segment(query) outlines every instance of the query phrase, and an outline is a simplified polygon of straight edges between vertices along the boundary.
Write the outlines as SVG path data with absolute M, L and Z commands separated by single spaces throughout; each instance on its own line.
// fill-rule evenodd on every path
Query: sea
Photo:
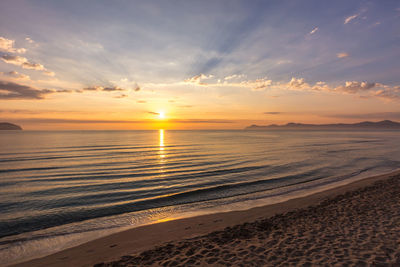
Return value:
M 281 202 L 289 199 L 307 195 L 370 176 L 391 172 L 400 169 L 400 131 L 299 131 L 201 130 L 154 130 L 150 131 L 0 131 L 0 263 L 7 265 L 46 255 L 113 233 L 143 225 L 204 214 L 247 209 L 258 206 Z

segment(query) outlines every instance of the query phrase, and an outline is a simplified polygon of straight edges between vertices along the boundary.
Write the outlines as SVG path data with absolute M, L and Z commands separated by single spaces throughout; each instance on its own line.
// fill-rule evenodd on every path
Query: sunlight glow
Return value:
M 159 119 L 165 119 L 165 112 L 164 111 L 160 111 L 158 117 L 159 115 Z

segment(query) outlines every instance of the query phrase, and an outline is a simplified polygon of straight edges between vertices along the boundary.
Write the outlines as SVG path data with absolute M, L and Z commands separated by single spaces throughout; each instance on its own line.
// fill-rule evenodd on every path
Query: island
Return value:
M 314 124 L 292 123 L 288 123 L 284 125 L 279 125 L 273 124 L 264 126 L 254 125 L 249 126 L 244 129 L 249 130 L 328 130 L 335 129 L 339 130 L 350 129 L 383 129 L 387 130 L 398 129 L 400 130 L 400 123 L 388 120 L 382 120 L 384 121 L 374 122 L 366 121 L 357 123 L 349 124 L 342 123 L 334 124 Z
M 18 125 L 6 122 L 0 122 L 0 130 L 23 130 L 21 129 L 23 128 Z

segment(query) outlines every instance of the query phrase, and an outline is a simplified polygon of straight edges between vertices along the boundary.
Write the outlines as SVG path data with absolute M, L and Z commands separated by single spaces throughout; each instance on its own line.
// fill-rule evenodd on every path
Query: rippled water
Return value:
M 58 132 L 0 131 L 0 260 L 12 262 L 48 253 L 125 228 L 167 219 L 226 210 L 241 209 L 281 200 L 328 185 L 364 176 L 391 171 L 400 168 L 400 131 L 370 132 L 343 131 L 161 131 L 62 131 Z

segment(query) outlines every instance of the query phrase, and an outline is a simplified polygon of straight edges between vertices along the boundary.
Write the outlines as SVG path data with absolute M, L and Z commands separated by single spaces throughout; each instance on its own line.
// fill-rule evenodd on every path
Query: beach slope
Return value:
M 400 171 L 389 174 L 373 177 L 304 197 L 290 200 L 282 203 L 240 211 L 207 215 L 144 226 L 108 236 L 46 257 L 19 264 L 19 266 L 94 266 L 137 266 L 152 265 L 156 266 L 199 265 L 219 265 L 270 266 L 299 264 L 310 265 L 331 265 L 400 264 Z

